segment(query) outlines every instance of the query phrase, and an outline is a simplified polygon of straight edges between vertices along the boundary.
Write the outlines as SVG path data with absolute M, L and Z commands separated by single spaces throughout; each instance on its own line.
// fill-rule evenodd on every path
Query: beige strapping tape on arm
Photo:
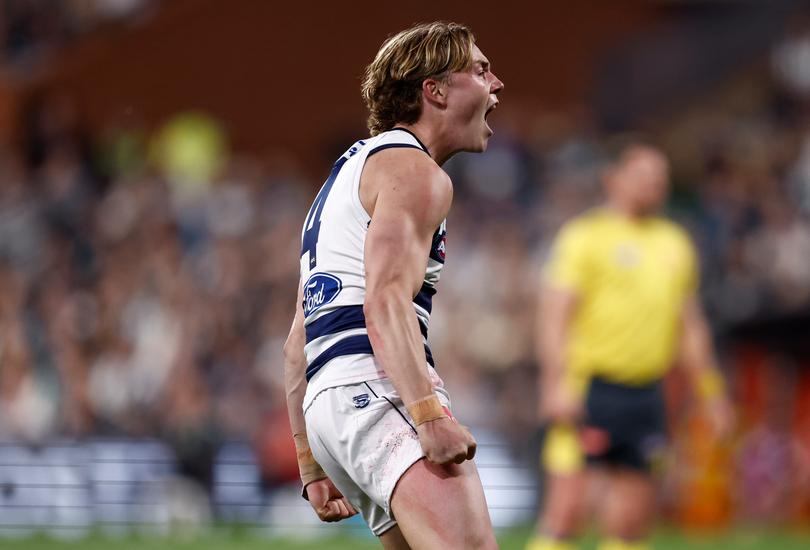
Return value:
M 293 434 L 295 444 L 300 476 L 303 485 L 302 496 L 308 500 L 306 489 L 307 485 L 311 483 L 328 477 L 321 467 L 314 458 L 309 445 L 307 437 L 305 433 Z
M 418 400 L 410 404 L 406 407 L 416 426 L 448 416 L 435 393 Z

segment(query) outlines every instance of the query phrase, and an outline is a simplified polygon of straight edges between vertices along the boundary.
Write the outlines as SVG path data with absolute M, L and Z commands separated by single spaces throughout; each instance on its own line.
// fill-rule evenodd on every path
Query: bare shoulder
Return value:
M 373 218 L 375 209 L 384 202 L 386 207 L 395 207 L 423 213 L 425 216 L 443 218 L 449 209 L 453 192 L 451 178 L 425 152 L 414 148 L 390 148 L 369 158 L 364 168 L 361 183 L 361 199 L 365 208 Z

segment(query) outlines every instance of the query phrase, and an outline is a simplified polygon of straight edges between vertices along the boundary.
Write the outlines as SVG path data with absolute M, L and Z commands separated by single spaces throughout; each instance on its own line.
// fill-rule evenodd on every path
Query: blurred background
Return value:
M 413 0 L 394 9 L 383 2 L 283 3 L 254 0 L 0 0 L 0 547 L 39 532 L 69 539 L 95 533 L 207 533 L 211 525 L 241 525 L 262 537 L 367 534 L 359 519 L 341 527 L 321 525 L 298 495 L 297 468 L 284 403 L 281 349 L 293 315 L 302 219 L 334 159 L 366 132 L 359 77 L 385 37 L 417 21 L 444 19 L 468 23 L 506 88 L 492 123 L 496 133 L 485 155 L 460 155 L 444 166 L 455 182 L 455 201 L 448 223 L 448 259 L 430 329 L 437 368 L 454 396 L 454 411 L 481 441 L 479 464 L 496 527 L 528 529 L 538 503 L 536 393 L 533 331 L 540 268 L 556 230 L 565 220 L 598 202 L 606 148 L 617 133 L 640 130 L 661 143 L 672 160 L 674 188 L 667 212 L 691 231 L 702 260 L 702 295 L 740 421 L 733 441 L 714 445 L 689 389 L 676 373 L 667 381 L 672 445 L 661 493 L 664 524 L 699 533 L 764 528 L 773 534 L 810 526 L 810 5 L 796 1 L 502 2 Z

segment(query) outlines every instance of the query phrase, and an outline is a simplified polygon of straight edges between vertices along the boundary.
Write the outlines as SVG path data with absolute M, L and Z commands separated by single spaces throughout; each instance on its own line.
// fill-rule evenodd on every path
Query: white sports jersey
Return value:
M 360 178 L 367 158 L 383 149 L 409 147 L 427 151 L 415 135 L 406 130 L 397 128 L 368 139 L 358 141 L 338 159 L 310 209 L 302 231 L 301 278 L 304 283 L 303 307 L 305 316 L 307 369 L 306 375 L 311 391 L 316 373 L 318 389 L 378 379 L 386 376 L 375 360 L 366 329 L 363 307 L 365 295 L 364 245 L 371 218 L 361 204 L 359 193 Z M 423 285 L 413 302 L 424 340 L 427 364 L 433 366 L 433 359 L 427 344 L 427 336 L 432 300 L 444 261 L 446 226 L 444 221 L 434 235 Z M 345 357 L 331 369 L 330 361 L 337 357 Z

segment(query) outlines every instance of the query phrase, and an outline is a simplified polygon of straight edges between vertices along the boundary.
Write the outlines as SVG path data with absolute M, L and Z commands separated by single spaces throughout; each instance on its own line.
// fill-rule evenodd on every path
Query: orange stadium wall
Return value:
M 566 106 L 579 102 L 586 95 L 591 69 L 605 49 L 637 30 L 663 18 L 651 3 L 553 2 L 520 3 L 447 0 L 442 2 L 412 1 L 399 10 L 383 2 L 322 3 L 196 0 L 165 1 L 156 14 L 129 25 L 102 29 L 57 54 L 44 74 L 21 88 L 22 99 L 42 89 L 61 89 L 75 98 L 91 130 L 98 131 L 111 124 L 143 124 L 149 129 L 180 110 L 202 109 L 220 118 L 227 126 L 234 148 L 262 154 L 289 148 L 304 162 L 327 160 L 322 156 L 336 139 L 351 139 L 364 130 L 364 110 L 359 95 L 359 77 L 384 37 L 414 22 L 435 19 L 457 20 L 468 24 L 476 31 L 479 44 L 493 62 L 496 73 L 507 83 L 501 114 L 519 122 L 528 110 Z

